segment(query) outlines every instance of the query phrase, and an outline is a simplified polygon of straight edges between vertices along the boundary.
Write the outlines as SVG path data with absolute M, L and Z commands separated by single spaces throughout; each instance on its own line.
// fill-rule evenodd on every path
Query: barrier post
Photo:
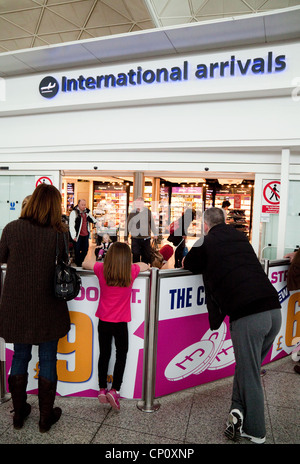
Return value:
M 152 412 L 157 411 L 160 407 L 160 403 L 154 402 L 155 390 L 156 359 L 157 349 L 157 332 L 158 310 L 158 295 L 159 281 L 158 277 L 159 273 L 159 268 L 152 268 L 150 272 L 150 287 L 148 309 L 145 316 L 144 356 L 143 373 L 143 385 L 142 400 L 138 402 L 137 407 L 144 412 Z
M 263 263 L 262 263 L 264 270 L 266 274 L 267 275 L 268 275 L 269 267 L 269 262 L 271 262 L 267 259 L 264 259 Z
M 5 358 L 6 360 L 5 353 L 5 342 L 2 337 L 1 339 L 0 337 L 0 404 L 4 403 L 10 399 L 6 394 L 6 365 Z M 6 265 L 2 265 L 1 268 L 1 295 L 4 282 L 6 271 Z
M 0 404 L 4 403 L 10 399 L 6 394 L 6 373 L 5 352 L 5 344 L 4 340 L 0 337 Z

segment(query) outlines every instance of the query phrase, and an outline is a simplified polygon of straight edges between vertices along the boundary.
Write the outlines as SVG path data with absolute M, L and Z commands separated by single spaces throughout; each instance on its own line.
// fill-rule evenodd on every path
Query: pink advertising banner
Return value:
M 157 360 L 155 396 L 158 397 L 233 375 L 235 367 L 234 353 L 230 333 L 228 317 L 218 330 L 210 331 L 209 326 L 202 276 L 198 275 L 193 275 L 170 278 L 162 278 L 160 284 L 159 313 L 157 345 Z M 287 266 L 272 269 L 270 273 L 271 280 L 278 292 L 282 307 L 283 322 L 282 327 L 264 363 L 265 364 L 288 355 L 294 349 L 293 337 L 290 336 L 291 324 L 294 320 L 294 300 L 289 307 L 290 295 L 286 288 Z M 300 292 L 296 297 L 291 295 L 292 299 L 300 300 Z M 300 323 L 297 330 L 300 336 Z

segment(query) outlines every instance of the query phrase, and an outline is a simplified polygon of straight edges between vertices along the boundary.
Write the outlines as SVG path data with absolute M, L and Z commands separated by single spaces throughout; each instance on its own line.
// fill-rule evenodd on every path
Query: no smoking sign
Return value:
M 280 197 L 280 181 L 276 181 L 263 180 L 262 203 L 262 213 L 266 213 L 277 214 L 279 213 Z

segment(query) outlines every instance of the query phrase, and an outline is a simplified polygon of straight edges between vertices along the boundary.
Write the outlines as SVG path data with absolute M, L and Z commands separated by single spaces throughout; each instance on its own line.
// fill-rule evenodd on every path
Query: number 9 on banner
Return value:
M 74 342 L 70 342 L 68 338 L 68 334 L 63 338 L 59 340 L 58 349 L 59 354 L 73 355 L 75 358 L 75 367 L 72 371 L 68 369 L 68 361 L 59 359 L 57 362 L 57 370 L 58 380 L 61 381 L 73 383 L 85 382 L 89 379 L 92 373 L 93 343 L 93 325 L 89 316 L 83 313 L 72 311 L 70 311 L 71 324 L 75 324 L 75 338 Z

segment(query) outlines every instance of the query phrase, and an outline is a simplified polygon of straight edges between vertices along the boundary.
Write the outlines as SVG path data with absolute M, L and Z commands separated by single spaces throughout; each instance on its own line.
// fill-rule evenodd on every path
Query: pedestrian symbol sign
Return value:
M 36 182 L 36 187 L 41 184 L 44 184 L 53 185 L 52 176 L 36 176 L 35 180 Z
M 280 199 L 280 181 L 276 181 L 263 180 L 262 203 L 262 213 L 266 213 L 277 214 L 279 213 Z

